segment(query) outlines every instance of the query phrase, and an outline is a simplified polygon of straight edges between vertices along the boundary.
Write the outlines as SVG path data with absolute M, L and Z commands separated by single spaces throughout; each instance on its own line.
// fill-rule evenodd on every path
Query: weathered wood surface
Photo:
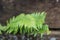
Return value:
M 24 0 L 19 0 L 17 1 L 17 0 L 0 0 L 0 7 L 1 9 L 0 10 L 2 10 L 2 11 L 0 11 L 0 22 L 1 24 L 6 24 L 6 20 L 7 20 L 13 16 L 15 16 L 23 12 L 25 13 L 30 13 L 30 12 L 39 11 L 40 13 L 41 11 L 46 11 L 47 12 L 47 18 L 46 18 L 46 22 L 48 24 L 50 28 L 60 28 L 60 0 L 59 1 L 58 3 L 55 0 L 49 0 L 49 2 L 44 2 L 44 0 L 39 0 L 37 1 L 37 0 L 32 0 L 32 1 L 31 0 L 25 0 L 25 1 Z M 2 7 L 2 8 L 1 7 Z
M 51 31 L 51 34 L 49 35 L 45 35 L 46 39 L 47 40 L 51 40 L 52 39 L 53 40 L 55 37 L 56 40 L 60 40 L 60 31 Z

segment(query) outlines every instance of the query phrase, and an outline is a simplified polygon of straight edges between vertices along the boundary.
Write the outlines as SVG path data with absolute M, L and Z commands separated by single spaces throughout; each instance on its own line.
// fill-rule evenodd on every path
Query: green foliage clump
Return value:
M 0 34 L 2 34 L 1 29 L 2 31 L 2 27 L 0 23 Z
M 1 35 L 3 30 L 4 32 L 5 27 L 0 24 L 0 33 Z
M 11 33 L 15 34 L 19 31 L 20 34 L 26 34 L 30 35 L 33 34 L 34 36 L 38 34 L 41 34 L 41 36 L 46 33 L 50 33 L 47 23 L 46 25 L 45 22 L 46 13 L 44 12 L 39 13 L 41 12 L 35 12 L 31 14 L 25 14 L 23 13 L 19 15 L 16 17 L 14 16 L 13 18 L 9 18 L 11 19 L 7 21 L 7 25 L 4 30 L 5 31 L 7 32 L 5 33 Z

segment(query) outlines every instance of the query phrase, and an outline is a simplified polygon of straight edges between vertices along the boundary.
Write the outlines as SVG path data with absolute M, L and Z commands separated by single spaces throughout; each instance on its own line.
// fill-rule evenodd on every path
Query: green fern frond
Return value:
M 0 34 L 2 34 L 1 30 L 2 32 L 4 30 L 4 28 L 0 23 Z
M 46 17 L 46 13 L 45 12 L 40 13 L 40 12 L 35 12 L 31 14 L 24 14 L 23 12 L 22 14 L 18 15 L 17 17 L 10 18 L 10 20 L 7 21 L 7 25 L 5 31 L 7 31 L 7 33 L 12 33 L 13 32 L 13 34 L 16 34 L 18 31 L 19 30 L 20 34 L 26 34 L 26 33 L 29 35 L 31 34 L 35 35 L 39 33 L 41 34 L 44 34 L 46 32 L 47 33 L 49 32 L 49 28 L 48 28 L 48 25 L 45 24 L 45 17 Z M 45 24 L 45 25 L 44 24 Z

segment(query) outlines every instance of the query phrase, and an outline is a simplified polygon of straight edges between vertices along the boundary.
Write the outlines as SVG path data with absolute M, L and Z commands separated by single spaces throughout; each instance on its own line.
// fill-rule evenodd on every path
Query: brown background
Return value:
M 60 28 L 60 0 L 57 4 L 56 0 L 51 0 L 45 1 L 47 0 L 43 1 L 45 0 L 0 0 L 0 23 L 4 25 L 5 23 L 6 25 L 6 20 L 7 20 L 13 16 L 15 16 L 23 12 L 26 13 L 30 13 L 36 11 L 43 12 L 41 11 L 46 11 L 47 15 L 46 20 L 47 25 L 48 24 L 50 28 Z

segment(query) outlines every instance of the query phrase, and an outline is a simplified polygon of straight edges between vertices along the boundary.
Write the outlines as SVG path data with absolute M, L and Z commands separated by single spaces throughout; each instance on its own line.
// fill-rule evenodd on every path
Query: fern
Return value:
M 18 32 L 19 29 L 19 33 L 22 34 L 26 34 L 30 35 L 31 34 L 35 35 L 39 33 L 40 35 L 41 33 L 41 37 L 44 33 L 49 33 L 50 32 L 48 27 L 49 26 L 45 24 L 45 20 L 46 14 L 45 12 L 39 13 L 41 12 L 34 12 L 36 13 L 29 14 L 25 14 L 23 13 L 17 16 L 18 17 L 9 18 L 11 19 L 7 21 L 7 26 L 5 27 L 5 31 L 8 31 L 5 33 L 12 33 L 12 31 L 14 35 L 15 34 Z

